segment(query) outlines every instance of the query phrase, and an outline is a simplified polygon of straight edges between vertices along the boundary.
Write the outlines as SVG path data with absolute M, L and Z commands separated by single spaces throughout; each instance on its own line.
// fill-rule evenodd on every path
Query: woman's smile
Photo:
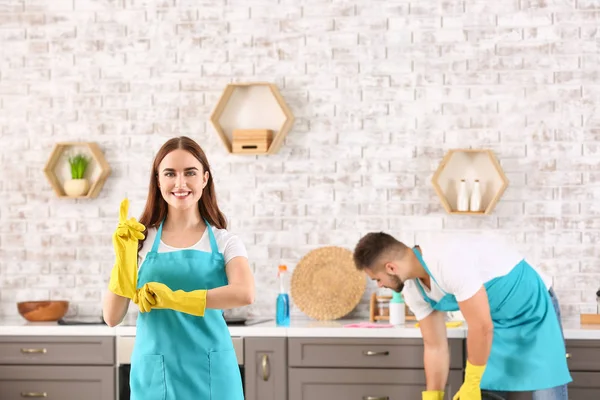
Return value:
M 187 198 L 191 193 L 191 191 L 180 191 L 176 192 L 172 192 L 172 193 L 176 198 L 181 199 Z

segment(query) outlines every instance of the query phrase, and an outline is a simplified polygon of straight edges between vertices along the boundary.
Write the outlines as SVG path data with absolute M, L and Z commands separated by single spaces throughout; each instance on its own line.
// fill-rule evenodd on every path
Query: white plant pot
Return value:
M 87 179 L 72 179 L 65 181 L 63 186 L 66 194 L 71 197 L 77 197 L 86 195 L 89 189 L 89 183 Z

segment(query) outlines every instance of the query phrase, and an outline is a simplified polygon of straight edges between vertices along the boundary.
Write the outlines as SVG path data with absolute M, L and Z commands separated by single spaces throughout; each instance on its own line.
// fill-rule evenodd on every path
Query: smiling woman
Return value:
M 157 153 L 152 167 L 147 204 L 139 221 L 143 229 L 143 237 L 139 240 L 137 256 L 139 274 L 132 299 L 140 308 L 136 325 L 136 339 L 131 361 L 130 383 L 132 399 L 150 399 L 160 394 L 160 399 L 191 398 L 243 400 L 241 376 L 231 338 L 222 311 L 250 304 L 254 298 L 254 281 L 249 265 L 245 247 L 238 237 L 228 232 L 226 220 L 218 206 L 209 164 L 203 151 L 197 143 L 185 136 L 168 140 Z M 104 307 L 104 318 L 110 326 L 121 322 L 128 308 L 129 299 L 109 290 Z
M 165 156 L 159 167 L 159 171 L 158 185 L 165 200 L 172 206 L 178 208 L 184 207 L 187 204 L 188 207 L 196 204 L 200 197 L 199 193 L 205 188 L 208 180 L 209 171 L 202 171 L 202 165 L 198 166 L 185 167 L 185 165 L 190 165 L 199 164 L 199 161 L 190 153 L 181 149 L 177 149 Z M 187 203 L 180 202 L 187 199 Z M 176 200 L 173 203 L 173 195 Z

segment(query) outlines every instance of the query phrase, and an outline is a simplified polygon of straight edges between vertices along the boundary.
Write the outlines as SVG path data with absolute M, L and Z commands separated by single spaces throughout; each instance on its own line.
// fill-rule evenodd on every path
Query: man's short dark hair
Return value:
M 405 251 L 408 247 L 403 243 L 399 241 L 389 234 L 382 232 L 371 232 L 362 237 L 356 245 L 353 256 L 355 264 L 358 270 L 371 269 L 375 268 L 378 261 L 384 257 L 394 257 L 400 259 L 404 256 Z

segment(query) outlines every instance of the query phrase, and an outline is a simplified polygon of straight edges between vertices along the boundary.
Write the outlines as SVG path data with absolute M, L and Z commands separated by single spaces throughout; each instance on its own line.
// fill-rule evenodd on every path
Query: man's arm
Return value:
M 482 286 L 472 297 L 459 303 L 460 309 L 468 325 L 467 344 L 467 349 L 468 361 L 472 364 L 478 366 L 486 365 L 490 353 L 493 336 L 493 323 L 491 317 L 486 289 Z
M 426 386 L 428 391 L 444 391 L 448 377 L 450 360 L 444 313 L 439 311 L 435 311 L 419 322 L 419 324 L 424 343 L 424 364 L 426 379 Z

